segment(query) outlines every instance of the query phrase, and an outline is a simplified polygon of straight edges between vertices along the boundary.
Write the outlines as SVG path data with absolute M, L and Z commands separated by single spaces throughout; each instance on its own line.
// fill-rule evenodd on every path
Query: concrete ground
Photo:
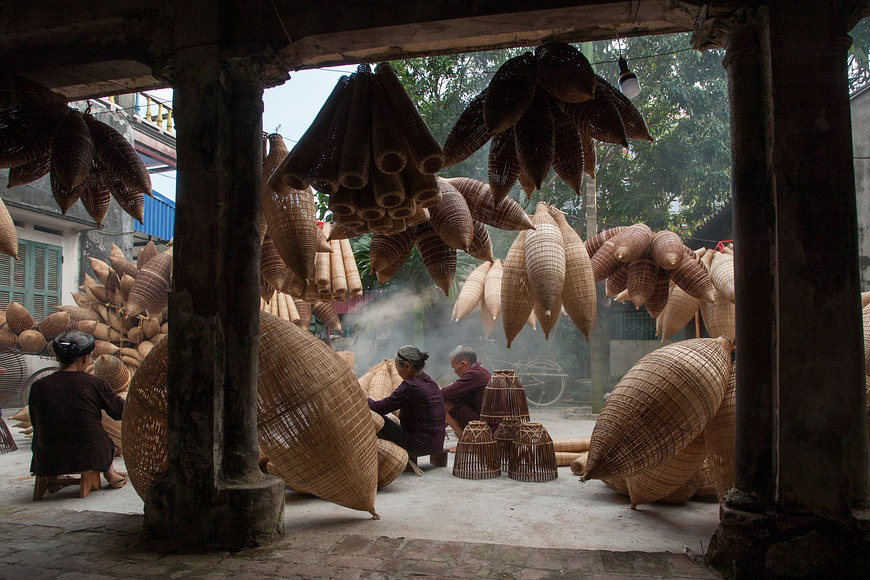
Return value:
M 568 467 L 560 468 L 558 480 L 545 483 L 521 483 L 506 477 L 478 482 L 453 478 L 450 469 L 434 468 L 422 460 L 423 478 L 406 473 L 377 495 L 376 508 L 381 520 L 371 520 L 369 515 L 290 491 L 286 495 L 285 521 L 286 538 L 276 546 L 237 553 L 175 557 L 145 548 L 140 537 L 142 502 L 130 485 L 120 490 L 104 489 L 80 500 L 76 488 L 67 488 L 36 504 L 31 501 L 33 481 L 29 474 L 29 440 L 15 434 L 20 450 L 0 456 L 0 578 L 97 578 L 61 574 L 78 570 L 68 566 L 70 559 L 46 557 L 44 548 L 56 546 L 69 557 L 84 552 L 105 560 L 108 575 L 119 576 L 109 569 L 142 559 L 143 566 L 130 566 L 130 575 L 182 577 L 234 577 L 242 569 L 251 577 L 369 577 L 402 578 L 412 575 L 519 578 L 573 577 L 580 578 L 716 577 L 690 561 L 683 553 L 702 554 L 719 520 L 717 503 L 692 501 L 682 505 L 642 505 L 635 511 L 629 509 L 628 500 L 596 481 L 581 484 Z M 595 421 L 567 419 L 564 407 L 532 411 L 532 419 L 542 422 L 554 439 L 589 436 Z M 14 566 L 35 565 L 42 572 L 13 573 Z M 123 471 L 122 459 L 115 463 Z

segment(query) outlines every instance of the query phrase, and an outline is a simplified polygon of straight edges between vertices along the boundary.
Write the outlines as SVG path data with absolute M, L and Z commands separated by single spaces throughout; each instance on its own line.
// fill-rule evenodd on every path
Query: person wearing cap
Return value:
M 423 371 L 428 355 L 410 344 L 399 349 L 395 359 L 396 369 L 403 381 L 388 397 L 378 401 L 368 398 L 368 404 L 372 410 L 382 415 L 395 411 L 400 411 L 400 425 L 385 416 L 384 426 L 378 433 L 378 437 L 391 441 L 402 447 L 413 457 L 417 457 L 442 453 L 445 434 L 444 414 L 445 410 L 444 403 L 439 386 L 430 376 Z
M 112 488 L 120 488 L 127 482 L 127 476 L 115 470 L 113 463 L 115 452 L 114 444 L 103 428 L 101 411 L 105 411 L 112 419 L 121 420 L 125 401 L 113 391 L 105 380 L 85 372 L 95 345 L 94 337 L 79 331 L 62 333 L 52 341 L 52 347 L 60 366 L 58 371 L 35 382 L 32 386 L 28 401 L 33 431 L 31 472 L 38 476 L 53 476 L 99 470 Z
M 490 380 L 491 375 L 480 363 L 474 350 L 470 346 L 459 345 L 449 354 L 449 362 L 458 379 L 441 390 L 446 409 L 445 420 L 457 436 L 461 437 L 463 431 L 468 422 L 475 420 L 479 421 L 485 388 Z

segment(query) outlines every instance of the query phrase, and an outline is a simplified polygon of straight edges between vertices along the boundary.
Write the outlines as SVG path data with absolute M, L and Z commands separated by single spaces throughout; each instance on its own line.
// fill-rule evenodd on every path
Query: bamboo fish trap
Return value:
M 562 236 L 565 254 L 565 280 L 561 297 L 564 310 L 575 325 L 584 335 L 587 339 L 595 322 L 596 312 L 596 297 L 595 282 L 590 261 L 585 245 L 580 237 L 576 232 L 567 222 L 564 213 L 551 208 L 551 213 Z
M 491 432 L 497 432 L 502 421 L 513 420 L 519 422 L 528 422 L 530 419 L 527 400 L 525 391 L 516 374 L 513 370 L 494 370 L 490 380 L 485 388 L 481 411 L 480 420 L 485 421 L 489 427 Z
M 471 312 L 479 303 L 483 297 L 486 278 L 491 266 L 491 262 L 484 262 L 472 271 L 467 278 L 455 302 L 452 317 L 452 321 L 458 321 Z
M 525 244 L 526 232 L 522 231 L 511 246 L 505 259 L 503 267 L 501 290 L 501 303 L 502 321 L 508 349 L 515 337 L 521 331 L 533 309 L 534 299 L 529 289 L 529 283 L 526 269 L 525 252 Z
M 550 435 L 540 423 L 527 422 L 519 425 L 516 432 L 511 452 L 508 474 L 511 479 L 528 482 L 541 482 L 552 481 L 558 477 L 555 453 Z
M 501 476 L 499 444 L 493 437 L 492 433 L 484 421 L 470 421 L 462 431 L 462 435 L 457 445 L 453 468 L 453 477 L 478 480 L 495 478 Z

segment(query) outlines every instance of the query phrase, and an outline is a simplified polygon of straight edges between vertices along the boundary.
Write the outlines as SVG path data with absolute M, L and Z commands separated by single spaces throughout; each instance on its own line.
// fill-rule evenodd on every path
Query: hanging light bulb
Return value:
M 629 68 L 626 59 L 621 55 L 618 60 L 619 73 L 618 82 L 619 89 L 627 98 L 632 99 L 636 97 L 640 92 L 640 85 L 636 75 Z

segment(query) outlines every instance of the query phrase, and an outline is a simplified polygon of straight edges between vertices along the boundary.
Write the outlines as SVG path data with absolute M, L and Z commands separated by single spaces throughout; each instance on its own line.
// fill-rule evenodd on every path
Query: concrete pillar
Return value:
M 721 507 L 721 522 L 708 553 L 708 563 L 733 569 L 735 578 L 859 577 L 867 570 L 869 540 L 866 511 L 868 468 L 856 213 L 846 61 L 849 10 L 840 2 L 820 3 L 809 0 L 773 0 L 760 12 L 757 60 L 750 55 L 754 41 L 751 21 L 728 27 L 726 64 L 731 89 L 735 220 L 738 315 L 738 432 L 736 458 L 736 486 Z M 762 134 L 767 147 L 759 147 Z M 752 168 L 752 156 L 760 167 Z
M 148 535 L 186 543 L 237 547 L 264 544 L 283 534 L 284 486 L 280 479 L 263 475 L 257 467 L 256 400 L 259 289 L 259 194 L 261 185 L 263 88 L 253 57 L 223 58 L 216 43 L 179 50 L 171 63 L 177 133 L 178 177 L 172 291 L 169 304 L 169 471 L 154 483 L 145 502 L 145 524 Z

